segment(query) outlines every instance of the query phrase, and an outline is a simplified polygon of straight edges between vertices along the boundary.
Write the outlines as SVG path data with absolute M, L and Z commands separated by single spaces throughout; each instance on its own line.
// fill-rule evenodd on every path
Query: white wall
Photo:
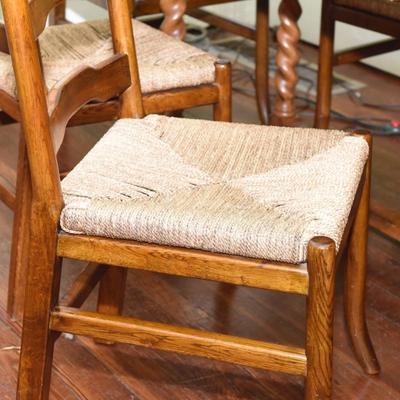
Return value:
M 84 21 L 85 20 L 95 20 L 107 18 L 107 11 L 100 7 L 90 3 L 84 0 L 67 0 L 67 11 L 66 16 L 68 20 L 75 23 Z
M 372 43 L 378 40 L 382 40 L 385 36 L 380 34 L 341 23 L 338 23 L 336 28 L 335 47 L 339 50 L 362 44 Z M 303 13 L 299 23 L 300 28 L 302 32 L 302 38 L 306 41 L 315 44 L 319 43 L 320 16 L 321 8 L 321 0 L 299 0 L 303 8 Z M 206 7 L 204 8 L 220 15 L 251 27 L 255 27 L 255 0 L 246 0 L 240 3 L 231 3 Z M 365 62 L 376 67 L 396 75 L 400 76 L 400 51 L 390 53 L 365 59 Z M 278 10 L 280 0 L 270 0 L 271 20 L 272 25 L 279 25 Z

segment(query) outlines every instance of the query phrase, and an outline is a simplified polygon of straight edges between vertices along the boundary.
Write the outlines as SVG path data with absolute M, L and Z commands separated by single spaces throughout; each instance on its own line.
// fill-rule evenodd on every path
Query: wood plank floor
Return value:
M 61 337 L 56 346 L 51 399 L 75 399 L 196 400 L 266 400 L 285 399 L 294 400 L 303 398 L 303 380 L 283 374 L 273 373 L 206 360 L 122 345 L 106 346 L 95 344 L 90 339 L 76 338 L 72 341 Z M 146 272 L 130 271 L 128 283 L 125 311 L 127 315 L 168 323 L 172 323 L 300 346 L 304 345 L 305 300 L 300 296 L 292 296 L 255 289 L 239 288 L 204 281 L 170 277 Z M 371 333 L 382 368 L 381 376 L 372 378 L 364 375 L 353 357 L 345 331 L 342 308 L 342 268 L 337 288 L 335 325 L 334 380 L 334 400 L 395 400 L 400 398 L 399 368 L 400 364 L 400 244 L 371 229 L 369 249 L 369 273 L 367 297 L 367 315 Z M 0 399 L 14 399 L 19 347 L 18 328 L 5 314 L 12 213 L 0 204 Z M 399 211 L 400 172 L 399 165 L 400 137 L 375 139 L 373 201 L 379 204 L 384 220 L 388 210 Z M 398 80 L 365 67 L 346 67 L 342 71 L 372 82 L 365 93 L 376 101 L 400 103 L 400 90 L 394 95 L 394 85 L 400 86 Z M 85 145 L 92 144 L 105 129 L 104 125 L 72 129 L 62 152 L 62 159 L 72 162 L 83 141 Z M 257 122 L 254 99 L 241 94 L 235 94 L 234 116 L 236 121 Z M 0 160 L 12 164 L 13 150 L 19 127 L 10 127 L 5 136 L 0 135 Z M 344 95 L 335 99 L 335 108 L 350 114 L 371 112 L 355 108 Z M 81 267 L 80 263 L 66 262 L 64 270 L 63 287 L 67 287 Z M 209 117 L 210 110 L 206 108 L 188 112 L 190 116 Z M 84 307 L 91 308 L 95 305 L 95 292 Z M 8 179 L 14 179 L 13 169 L 8 169 Z M 315 56 L 312 49 L 304 48 L 311 58 Z M 309 125 L 308 119 L 299 122 Z

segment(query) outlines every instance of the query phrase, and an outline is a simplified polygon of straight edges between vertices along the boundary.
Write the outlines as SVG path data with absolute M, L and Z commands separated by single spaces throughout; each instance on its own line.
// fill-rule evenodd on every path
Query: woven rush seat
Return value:
M 296 263 L 305 262 L 307 243 L 312 237 L 322 235 L 331 237 L 339 246 L 368 153 L 368 145 L 363 139 L 338 131 L 284 128 L 183 119 L 151 115 L 141 120 L 125 119 L 118 121 L 77 166 L 62 182 L 65 205 L 61 217 L 61 228 L 69 233 L 124 239 L 205 250 L 222 253 Z
M 335 0 L 336 4 L 365 11 L 373 14 L 377 14 L 386 17 L 395 19 L 400 20 L 400 0 Z
M 141 88 L 143 93 L 147 93 L 175 88 L 195 86 L 214 82 L 215 76 L 214 57 L 203 51 L 171 37 L 166 34 L 134 19 L 134 31 L 140 75 Z M 107 20 L 74 24 L 59 25 L 47 27 L 39 38 L 46 84 L 49 90 L 62 79 L 69 75 L 73 70 L 82 65 L 90 65 L 95 64 L 113 55 L 113 47 L 109 22 Z M 16 84 L 10 55 L 0 52 L 0 89 L 14 97 L 16 96 Z

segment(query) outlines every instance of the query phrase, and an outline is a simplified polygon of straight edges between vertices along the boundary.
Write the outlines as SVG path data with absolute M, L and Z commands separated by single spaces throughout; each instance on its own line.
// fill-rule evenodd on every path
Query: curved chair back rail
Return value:
M 53 136 L 54 150 L 57 153 L 63 141 L 68 122 L 77 111 L 90 101 L 95 101 L 104 102 L 112 98 L 120 95 L 131 86 L 129 63 L 128 55 L 122 54 L 118 54 L 109 59 L 95 66 L 83 67 L 74 74 L 58 84 L 48 95 L 48 100 L 50 115 L 50 128 Z

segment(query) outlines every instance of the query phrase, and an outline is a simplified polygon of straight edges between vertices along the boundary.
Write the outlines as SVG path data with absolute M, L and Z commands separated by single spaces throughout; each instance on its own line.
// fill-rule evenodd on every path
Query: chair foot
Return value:
M 356 315 L 355 310 L 359 308 L 359 295 L 355 295 L 351 300 L 347 297 L 345 308 L 346 320 L 348 331 L 354 352 L 361 366 L 366 374 L 372 375 L 376 375 L 380 373 L 380 368 L 369 334 L 365 318 L 365 313 Z
M 364 249 L 366 242 L 362 235 L 357 233 L 357 224 L 353 228 L 352 237 L 349 246 L 345 288 L 344 305 L 347 328 L 354 352 L 361 366 L 366 373 L 374 376 L 380 372 L 380 368 L 369 334 L 366 321 L 365 310 L 366 263 L 366 248 Z

